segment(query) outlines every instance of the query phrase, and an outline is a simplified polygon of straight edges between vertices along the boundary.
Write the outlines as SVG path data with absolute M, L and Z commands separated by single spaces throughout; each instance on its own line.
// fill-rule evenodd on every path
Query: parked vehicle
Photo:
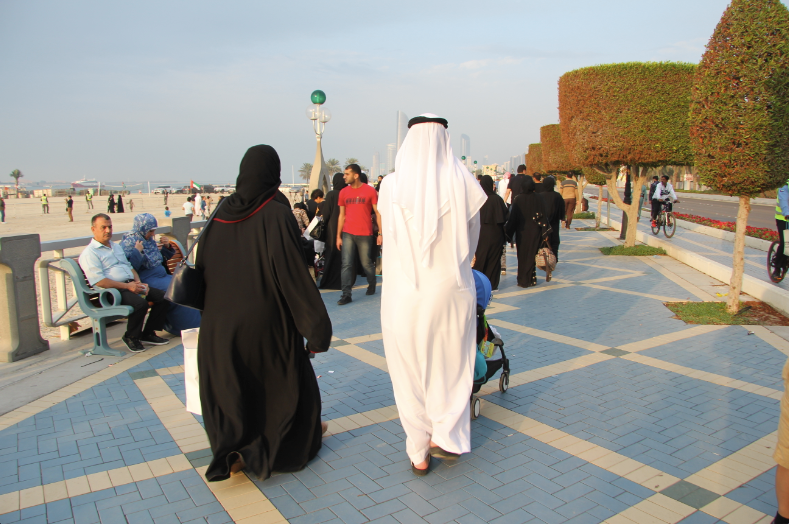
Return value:
M 159 186 L 152 191 L 153 194 L 155 194 L 174 193 L 175 191 L 171 186 L 167 185 L 162 185 L 164 186 Z

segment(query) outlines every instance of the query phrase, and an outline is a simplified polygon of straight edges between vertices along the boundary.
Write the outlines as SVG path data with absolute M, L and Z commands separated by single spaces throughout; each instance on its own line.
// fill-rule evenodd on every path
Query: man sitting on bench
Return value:
M 146 349 L 142 344 L 165 345 L 169 341 L 156 335 L 155 330 L 162 330 L 169 304 L 164 300 L 164 292 L 141 283 L 139 277 L 128 261 L 121 247 L 111 241 L 112 235 L 112 222 L 108 215 L 101 213 L 92 217 L 91 228 L 94 237 L 79 257 L 79 263 L 90 285 L 97 287 L 118 289 L 121 295 L 121 304 L 131 306 L 135 309 L 128 318 L 127 330 L 122 339 L 131 352 L 140 352 Z M 143 325 L 149 306 L 149 302 L 153 302 L 147 322 Z

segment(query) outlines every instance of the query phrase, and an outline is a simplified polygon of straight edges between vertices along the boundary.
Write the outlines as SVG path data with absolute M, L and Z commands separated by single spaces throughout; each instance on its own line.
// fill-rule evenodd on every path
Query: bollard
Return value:
M 5 300 L 5 307 L 0 307 L 0 362 L 15 362 L 49 349 L 49 342 L 41 337 L 34 274 L 35 261 L 41 256 L 40 239 L 39 234 L 0 237 L 0 296 L 0 300 Z
M 170 234 L 186 249 L 189 250 L 188 237 L 191 230 L 191 222 L 188 217 L 177 217 L 171 219 L 171 225 L 172 229 Z

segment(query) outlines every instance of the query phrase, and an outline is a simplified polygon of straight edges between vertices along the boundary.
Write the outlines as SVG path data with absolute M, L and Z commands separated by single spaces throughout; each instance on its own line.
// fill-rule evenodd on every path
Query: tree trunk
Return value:
M 599 190 L 598 203 L 596 217 L 596 228 L 600 230 L 601 224 L 602 205 L 603 195 L 603 185 L 598 186 Z
M 732 314 L 738 313 L 740 307 L 740 303 L 739 299 L 742 287 L 744 268 L 744 253 L 746 228 L 751 205 L 749 196 L 740 196 L 738 212 L 736 222 L 735 239 L 733 255 L 733 269 L 730 284 L 726 311 Z
M 631 179 L 632 189 L 631 203 L 627 211 L 628 219 L 627 230 L 624 247 L 635 247 L 639 210 L 638 202 L 640 198 L 641 189 L 646 178 L 647 167 L 643 167 L 633 166 Z
M 18 180 L 18 177 L 15 182 L 15 198 L 19 198 Z
M 577 180 L 577 194 L 576 207 L 575 212 L 579 213 L 583 212 L 583 206 L 584 190 L 587 185 L 586 180 L 584 175 L 578 175 Z

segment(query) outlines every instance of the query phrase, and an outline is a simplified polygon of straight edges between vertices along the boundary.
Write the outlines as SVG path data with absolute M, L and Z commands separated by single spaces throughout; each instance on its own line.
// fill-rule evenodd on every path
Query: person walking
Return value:
M 565 208 L 564 215 L 565 229 L 570 229 L 577 202 L 577 191 L 578 185 L 574 178 L 574 174 L 569 174 L 561 184 L 561 195 L 563 199 Z
M 493 290 L 497 290 L 502 272 L 501 267 L 502 253 L 506 240 L 504 229 L 509 213 L 503 199 L 495 192 L 492 178 L 488 175 L 483 175 L 480 180 L 480 185 L 488 197 L 480 210 L 480 219 L 481 223 L 479 239 L 475 253 L 473 269 L 479 271 L 487 276 L 490 281 Z
M 266 144 L 249 148 L 241 162 L 235 193 L 222 202 L 201 240 L 195 267 L 202 272 L 205 284 L 205 298 L 198 344 L 198 361 L 201 403 L 205 427 L 213 455 L 204 476 L 210 483 L 227 479 L 231 473 L 243 469 L 254 479 L 265 480 L 273 471 L 293 472 L 303 469 L 318 453 L 327 424 L 321 422 L 321 393 L 308 354 L 328 351 L 331 342 L 332 324 L 323 301 L 304 263 L 297 224 L 286 199 L 280 196 L 280 160 L 275 150 Z M 239 300 L 239 288 L 243 288 L 243 300 Z
M 513 200 L 513 204 L 505 230 L 508 237 L 515 238 L 517 249 L 518 267 L 517 286 L 527 288 L 536 285 L 536 262 L 535 258 L 549 227 L 547 222 L 544 203 L 541 197 L 535 193 L 534 182 L 529 176 L 525 182 L 523 188 L 524 192 Z
M 86 212 L 88 212 L 88 210 L 93 210 L 93 202 L 92 204 L 93 197 L 92 193 L 88 190 L 85 195 L 86 203 L 87 207 Z
M 168 206 L 168 200 L 169 194 L 167 189 L 164 189 L 163 194 L 163 202 L 165 206 Z
M 42 210 L 42 214 L 49 214 L 49 207 L 48 198 L 46 194 L 42 194 L 41 198 Z
M 549 176 L 543 179 L 542 184 L 544 187 L 544 191 L 541 195 L 544 203 L 547 222 L 551 229 L 549 236 L 549 244 L 558 262 L 558 257 L 560 241 L 560 222 L 565 220 L 566 214 L 565 202 L 563 198 L 555 189 L 556 181 L 554 177 Z
M 122 193 L 118 195 L 117 202 L 117 207 L 116 209 L 117 213 L 123 213 L 125 212 L 123 198 Z
M 191 223 L 193 218 L 195 210 L 194 209 L 194 205 L 192 202 L 192 197 L 187 197 L 187 201 L 183 205 L 184 212 L 184 216 L 188 217 Z
M 200 214 L 202 219 L 204 220 L 206 219 L 207 201 L 207 197 L 205 197 L 201 199 L 199 203 L 200 207 Z
M 66 199 L 66 212 L 69 217 L 69 221 L 73 223 L 73 200 L 70 194 Z
M 527 178 L 532 178 L 526 176 L 527 167 L 523 163 L 517 167 L 517 174 L 509 179 L 508 187 L 504 198 L 505 202 L 514 202 L 515 198 L 523 193 L 522 189 L 524 182 Z
M 534 181 L 535 187 L 535 193 L 539 194 L 544 192 L 545 190 L 545 186 L 543 186 L 542 181 L 542 176 L 544 176 L 540 173 L 536 172 L 532 175 L 532 180 Z
M 373 232 L 372 213 L 375 213 L 379 232 L 376 243 L 381 246 L 381 218 L 377 208 L 378 194 L 373 188 L 360 180 L 361 170 L 357 164 L 350 164 L 345 168 L 344 177 L 347 186 L 341 190 L 338 199 L 339 213 L 336 240 L 337 249 L 341 251 L 342 269 L 341 273 L 342 295 L 337 304 L 344 305 L 352 302 L 352 289 L 356 276 L 355 260 L 358 255 L 367 278 L 368 284 L 367 295 L 375 295 L 376 285 L 375 269 L 372 257 L 372 238 Z
M 128 204 L 128 205 L 130 212 L 133 212 L 134 208 L 134 204 L 133 199 L 129 199 Z
M 5 223 L 5 216 L 6 204 L 5 200 L 2 195 L 1 193 L 0 195 L 0 223 Z
M 324 200 L 324 192 L 320 189 L 314 189 L 310 195 L 310 199 L 306 201 L 307 215 L 311 222 L 315 216 L 317 212 L 318 207 Z
M 386 276 L 381 295 L 381 324 L 384 348 L 401 424 L 406 434 L 406 452 L 411 462 L 412 473 L 420 477 L 429 473 L 431 456 L 452 461 L 471 448 L 469 400 L 472 389 L 476 351 L 476 292 L 471 263 L 480 233 L 480 210 L 487 199 L 485 193 L 473 176 L 452 151 L 446 120 L 429 113 L 409 120 L 409 132 L 396 156 L 395 171 L 384 178 L 380 191 L 380 205 L 386 248 L 383 253 L 383 271 Z
M 324 271 L 318 288 L 326 290 L 338 290 L 342 288 L 342 280 L 341 276 L 342 262 L 341 249 L 337 249 L 336 240 L 338 233 L 339 207 L 338 202 L 340 193 L 346 186 L 343 173 L 336 173 L 332 180 L 333 189 L 326 194 L 326 198 L 321 204 L 316 214 L 323 217 L 326 241 L 323 254 L 324 260 Z
M 114 196 L 111 192 L 110 195 L 108 199 L 108 213 L 115 213 L 116 205 L 115 198 Z
M 194 207 L 194 215 L 196 216 L 201 214 L 202 212 L 202 198 L 200 193 L 199 192 L 194 195 L 193 201 Z

